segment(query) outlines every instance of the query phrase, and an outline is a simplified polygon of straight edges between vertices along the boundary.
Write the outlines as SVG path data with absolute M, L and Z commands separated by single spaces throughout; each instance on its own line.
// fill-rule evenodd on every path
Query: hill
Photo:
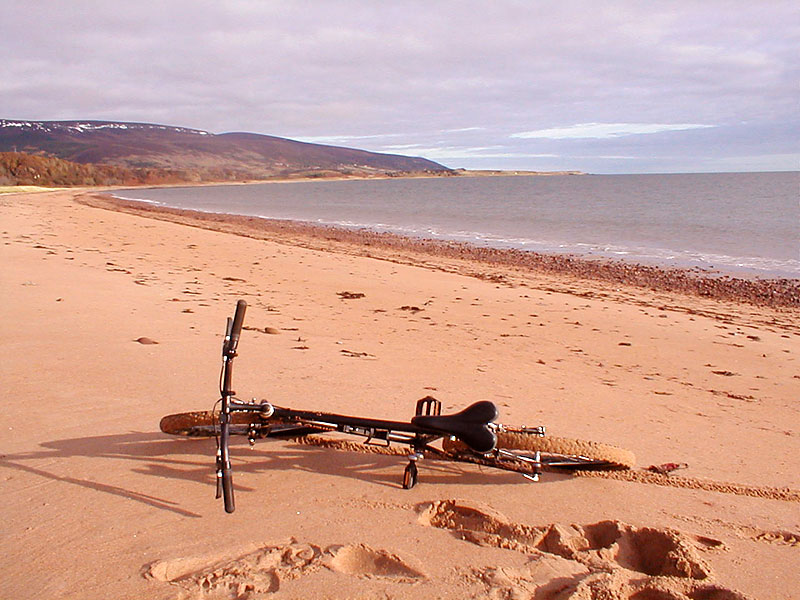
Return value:
M 0 151 L 48 156 L 82 165 L 102 165 L 131 170 L 141 169 L 162 171 L 183 181 L 208 181 L 286 177 L 398 175 L 423 172 L 445 174 L 451 172 L 448 168 L 424 158 L 375 153 L 361 150 L 301 142 L 278 137 L 243 132 L 215 134 L 199 130 L 155 124 L 99 121 L 25 121 L 0 119 Z

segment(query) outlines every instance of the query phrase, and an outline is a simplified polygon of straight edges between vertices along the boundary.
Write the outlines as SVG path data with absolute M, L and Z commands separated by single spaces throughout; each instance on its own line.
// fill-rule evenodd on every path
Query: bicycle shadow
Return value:
M 45 461 L 49 466 L 57 459 L 84 457 L 93 459 L 133 461 L 137 466 L 130 468 L 133 473 L 169 480 L 183 480 L 209 487 L 216 485 L 214 461 L 216 446 L 213 438 L 191 439 L 170 437 L 158 432 L 130 432 L 118 434 L 56 440 L 40 443 L 40 450 L 0 456 L 0 465 L 48 479 L 121 497 L 184 516 L 197 518 L 202 516 L 180 507 L 177 502 L 135 490 L 104 482 L 80 478 L 24 463 L 28 461 Z M 235 473 L 253 475 L 280 472 L 310 472 L 363 481 L 396 489 L 401 488 L 402 473 L 407 461 L 406 457 L 345 451 L 294 443 L 289 440 L 261 440 L 250 450 L 245 444 L 233 443 L 231 449 Z M 526 481 L 518 474 L 432 459 L 420 462 L 420 477 L 425 483 L 483 485 Z M 243 477 L 237 477 L 235 489 L 244 493 L 258 489 L 242 483 Z M 552 481 L 570 476 L 547 474 L 547 479 Z M 253 482 L 257 479 L 253 477 L 246 480 Z
M 200 517 L 201 515 L 182 509 L 173 501 L 116 485 L 72 476 L 25 463 L 29 461 L 43 461 L 47 466 L 58 460 L 76 457 L 85 457 L 95 459 L 121 459 L 147 463 L 154 461 L 167 464 L 173 462 L 188 465 L 187 461 L 168 458 L 175 450 L 155 442 L 164 441 L 164 435 L 157 433 L 131 432 L 130 433 L 57 440 L 40 443 L 41 450 L 12 454 L 0 455 L 0 466 L 26 473 L 54 481 L 65 483 L 121 497 L 189 517 Z M 133 469 L 134 472 L 146 472 L 146 470 Z M 201 469 L 201 463 L 197 462 L 197 471 Z
M 256 475 L 278 472 L 292 472 L 301 471 L 357 480 L 401 490 L 403 470 L 409 460 L 405 456 L 356 452 L 296 443 L 290 440 L 268 439 L 259 441 L 254 447 L 249 448 L 244 444 L 235 443 L 231 445 L 231 454 L 235 473 Z M 470 485 L 490 485 L 529 482 L 519 474 L 486 467 L 431 458 L 418 462 L 420 477 L 425 483 L 447 485 L 456 483 Z M 171 465 L 152 464 L 150 473 L 158 477 L 173 478 L 193 476 L 197 473 L 175 468 Z M 571 478 L 568 474 L 545 473 L 542 482 L 552 482 Z M 202 452 L 211 457 L 215 448 L 213 439 L 203 445 Z M 236 479 L 235 490 L 252 491 L 257 488 L 242 485 L 240 477 Z M 203 440 L 175 440 L 179 443 L 199 443 Z M 207 482 L 212 484 L 214 474 L 209 471 Z

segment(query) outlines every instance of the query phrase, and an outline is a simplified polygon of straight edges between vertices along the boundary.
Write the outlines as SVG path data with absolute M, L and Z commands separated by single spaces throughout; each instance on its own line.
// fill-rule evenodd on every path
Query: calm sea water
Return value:
M 452 178 L 277 183 L 231 186 L 121 190 L 117 196 L 202 211 L 239 214 L 393 232 L 413 236 L 462 241 L 496 247 L 606 257 L 651 264 L 693 267 L 768 277 L 800 278 L 800 173 L 764 173 L 637 175 L 595 175 L 583 176 Z

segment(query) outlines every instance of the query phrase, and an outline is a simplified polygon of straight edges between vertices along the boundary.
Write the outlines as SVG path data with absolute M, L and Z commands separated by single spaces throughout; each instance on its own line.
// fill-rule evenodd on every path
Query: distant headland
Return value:
M 546 175 L 578 175 L 578 171 L 540 172 L 453 169 L 421 157 L 377 153 L 356 149 L 308 143 L 272 136 L 241 132 L 217 134 L 199 130 L 157 124 L 99 121 L 33 121 L 0 119 L 0 185 L 74 186 L 161 185 L 315 179 L 347 179 L 417 177 Z

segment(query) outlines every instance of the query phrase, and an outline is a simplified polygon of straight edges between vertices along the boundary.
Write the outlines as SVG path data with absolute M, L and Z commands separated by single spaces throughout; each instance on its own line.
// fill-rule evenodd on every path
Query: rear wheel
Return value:
M 614 446 L 583 440 L 555 437 L 546 437 L 521 429 L 507 429 L 497 433 L 497 446 L 498 450 L 518 451 L 522 455 L 534 455 L 539 451 L 542 468 L 550 470 L 572 471 L 579 470 L 606 470 L 629 469 L 635 465 L 635 458 L 632 452 Z M 445 439 L 443 445 L 444 451 L 457 455 L 469 450 L 462 442 Z

